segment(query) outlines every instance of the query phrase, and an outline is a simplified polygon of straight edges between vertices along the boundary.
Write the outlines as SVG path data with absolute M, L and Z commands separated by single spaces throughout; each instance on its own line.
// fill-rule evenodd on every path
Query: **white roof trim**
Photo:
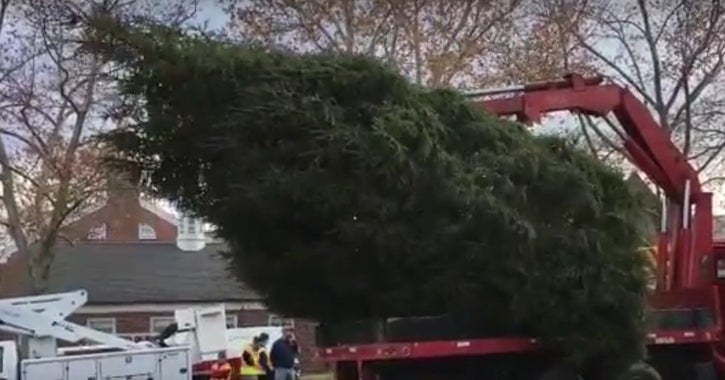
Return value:
M 178 227 L 178 218 L 170 212 L 161 207 L 162 206 L 155 204 L 159 201 L 151 200 L 147 200 L 140 197 L 139 202 L 142 207 L 148 211 L 158 216 L 173 225 Z
M 262 311 L 267 309 L 263 303 L 259 302 L 199 302 L 197 303 L 180 303 L 158 304 L 132 304 L 110 305 L 87 305 L 80 308 L 75 314 L 108 314 L 131 313 L 173 313 L 175 310 L 195 307 L 212 306 L 223 304 L 226 310 L 233 311 Z

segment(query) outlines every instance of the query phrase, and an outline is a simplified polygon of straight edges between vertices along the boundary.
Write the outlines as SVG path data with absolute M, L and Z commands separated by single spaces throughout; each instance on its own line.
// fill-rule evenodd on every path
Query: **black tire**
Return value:
M 646 363 L 637 363 L 632 366 L 624 376 L 621 380 L 662 380 L 662 378 L 658 371 L 653 367 Z

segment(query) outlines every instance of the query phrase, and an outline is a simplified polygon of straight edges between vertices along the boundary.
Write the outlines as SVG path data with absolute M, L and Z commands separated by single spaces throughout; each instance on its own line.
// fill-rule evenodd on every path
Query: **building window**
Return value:
M 167 327 L 175 322 L 175 318 L 171 316 L 158 316 L 156 317 L 151 317 L 149 322 L 150 328 L 150 332 L 155 334 L 159 334 Z
M 268 324 L 269 326 L 280 327 L 286 327 L 293 328 L 294 326 L 294 319 L 288 318 L 284 318 L 278 315 L 274 314 L 270 314 L 268 318 Z
M 193 218 L 189 218 L 188 221 L 186 234 L 196 234 L 196 220 Z
M 155 229 L 151 226 L 147 224 L 141 223 L 138 227 L 138 239 L 141 240 L 153 240 L 157 239 L 157 237 Z
M 103 240 L 107 239 L 107 225 L 108 224 L 105 223 L 92 227 L 89 231 L 87 235 L 87 239 L 90 240 Z
M 86 322 L 87 326 L 88 327 L 95 330 L 111 334 L 116 334 L 116 318 L 88 318 Z
M 238 326 L 238 320 L 237 315 L 226 315 L 226 328 L 228 329 L 237 328 Z

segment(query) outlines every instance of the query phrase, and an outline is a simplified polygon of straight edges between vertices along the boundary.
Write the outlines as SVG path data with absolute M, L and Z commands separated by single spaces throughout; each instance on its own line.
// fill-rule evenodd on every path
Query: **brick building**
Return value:
M 137 339 L 157 333 L 172 321 L 174 309 L 223 303 L 226 307 L 228 328 L 257 325 L 294 325 L 301 347 L 303 365 L 308 372 L 324 369 L 314 357 L 314 325 L 308 322 L 282 318 L 267 311 L 259 296 L 252 290 L 232 277 L 219 253 L 225 247 L 220 242 L 212 240 L 203 232 L 201 223 L 189 218 L 182 218 L 177 222 L 175 217 L 144 201 L 133 191 L 112 193 L 104 206 L 87 214 L 64 228 L 64 235 L 69 236 L 74 243 L 59 242 L 49 281 L 49 293 L 86 289 L 88 293 L 88 303 L 71 316 L 70 320 L 99 330 Z M 17 253 L 10 256 L 0 267 L 0 295 L 4 297 L 29 295 L 31 290 L 24 257 Z

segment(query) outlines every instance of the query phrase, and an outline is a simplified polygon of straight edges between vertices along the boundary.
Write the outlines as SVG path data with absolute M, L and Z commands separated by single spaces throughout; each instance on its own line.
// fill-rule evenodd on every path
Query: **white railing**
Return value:
M 147 333 L 126 333 L 116 334 L 121 337 L 135 342 L 153 340 L 151 339 L 155 338 L 158 334 L 146 332 Z

